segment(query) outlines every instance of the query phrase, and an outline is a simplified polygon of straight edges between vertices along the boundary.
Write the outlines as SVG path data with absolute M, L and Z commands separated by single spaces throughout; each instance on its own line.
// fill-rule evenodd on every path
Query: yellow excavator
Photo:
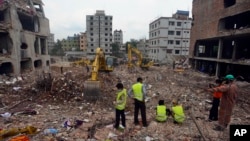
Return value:
M 149 67 L 153 66 L 154 62 L 153 63 L 152 59 L 144 57 L 143 56 L 141 52 L 136 48 L 135 47 L 131 47 L 130 43 L 129 45 L 128 43 L 128 68 L 131 69 L 134 65 L 132 62 L 132 53 L 135 53 L 137 55 L 138 59 L 135 65 L 141 67 L 144 70 L 148 70 L 149 68 Z
M 84 97 L 88 99 L 96 99 L 99 97 L 100 93 L 100 81 L 98 77 L 99 72 L 112 72 L 114 68 L 113 66 L 114 60 L 114 58 L 112 57 L 105 57 L 105 55 L 102 48 L 98 47 L 96 50 L 96 54 L 93 62 L 91 68 L 91 76 L 86 82 L 85 80 L 84 87 Z

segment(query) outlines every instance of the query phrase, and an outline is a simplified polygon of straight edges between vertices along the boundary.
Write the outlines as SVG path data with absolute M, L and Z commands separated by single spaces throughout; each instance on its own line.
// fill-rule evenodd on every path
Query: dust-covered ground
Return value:
M 172 141 L 183 140 L 185 141 L 208 140 L 222 141 L 229 140 L 229 127 L 224 131 L 218 131 L 212 130 L 218 122 L 207 122 L 208 116 L 211 107 L 212 93 L 205 91 L 209 83 L 213 83 L 216 78 L 188 69 L 182 72 L 174 72 L 170 66 L 151 67 L 148 71 L 144 71 L 137 69 L 133 72 L 129 72 L 125 65 L 116 67 L 114 71 L 108 74 L 100 73 L 99 76 L 101 83 L 101 95 L 96 101 L 86 100 L 84 97 L 84 81 L 91 77 L 87 73 L 85 67 L 67 67 L 67 65 L 63 65 L 63 73 L 61 73 L 61 65 L 55 65 L 51 67 L 51 73 L 34 72 L 30 73 L 28 72 L 20 76 L 12 77 L 0 75 L 0 94 L 1 100 L 0 107 L 0 112 L 3 116 L 12 113 L 11 117 L 0 117 L 0 128 L 8 130 L 15 128 L 24 128 L 29 125 L 37 128 L 38 132 L 34 134 L 27 134 L 31 141 L 61 141 L 108 140 L 116 141 L 117 140 L 123 140 L 148 141 L 152 140 L 159 141 L 174 140 Z M 117 130 L 112 127 L 115 119 L 115 111 L 113 103 L 116 90 L 115 86 L 120 78 L 126 89 L 129 89 L 139 76 L 143 78 L 147 88 L 147 97 L 146 101 L 148 128 L 133 125 L 133 100 L 128 98 L 126 110 L 126 120 L 127 128 L 124 130 Z M 155 109 L 159 99 L 163 99 L 169 109 L 171 106 L 171 101 L 175 98 L 183 105 L 186 118 L 185 122 L 181 125 L 174 124 L 171 116 L 166 123 L 159 123 L 155 121 Z M 250 125 L 250 120 L 249 101 L 250 97 L 249 90 L 250 90 L 249 83 L 236 81 L 239 88 L 239 98 L 235 107 L 231 120 L 231 124 L 239 124 Z M 44 129 L 55 128 L 58 132 L 53 135 L 49 134 L 44 134 Z M 72 121 L 70 125 L 76 125 L 72 128 L 63 126 L 66 120 Z M 82 124 L 74 124 L 74 121 L 82 121 Z M 12 135 L 2 140 L 10 139 L 15 135 Z

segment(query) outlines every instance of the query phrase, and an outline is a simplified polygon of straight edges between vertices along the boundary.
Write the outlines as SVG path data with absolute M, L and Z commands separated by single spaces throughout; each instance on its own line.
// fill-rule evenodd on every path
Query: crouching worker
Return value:
M 165 122 L 167 119 L 169 112 L 169 108 L 168 110 L 164 104 L 164 100 L 159 100 L 158 105 L 156 108 L 156 121 L 161 122 Z
M 185 116 L 182 105 L 178 104 L 177 100 L 173 100 L 172 103 L 173 104 L 172 108 L 172 112 L 171 113 L 174 119 L 174 123 L 177 124 L 182 124 L 185 119 Z
M 114 102 L 115 104 L 116 114 L 116 118 L 114 128 L 118 129 L 119 128 L 120 120 L 120 116 L 122 121 L 122 125 L 123 127 L 121 128 L 125 128 L 126 127 L 125 116 L 124 110 L 125 110 L 126 103 L 127 97 L 127 93 L 126 89 L 123 88 L 123 84 L 122 83 L 118 83 L 116 86 L 118 90 L 117 92 L 116 101 Z

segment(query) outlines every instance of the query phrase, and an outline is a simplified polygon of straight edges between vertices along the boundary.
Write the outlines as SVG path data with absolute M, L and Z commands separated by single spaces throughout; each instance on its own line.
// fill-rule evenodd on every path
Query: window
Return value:
M 94 49 L 91 49 L 91 52 L 94 52 Z
M 174 31 L 168 31 L 168 35 L 174 35 Z
M 91 15 L 90 20 L 93 20 L 93 17 Z
M 158 31 L 158 35 L 160 35 L 160 31 Z
M 226 8 L 231 6 L 235 4 L 236 2 L 236 0 L 224 0 L 224 7 Z
M 105 25 L 108 25 L 107 21 L 106 23 L 105 21 Z
M 91 38 L 91 41 L 93 41 L 93 38 Z
M 179 50 L 175 50 L 175 54 L 179 54 L 181 52 Z
M 105 28 L 106 32 L 108 29 L 109 28 Z
M 172 40 L 168 40 L 168 44 L 173 44 L 174 41 Z
M 92 43 L 91 46 L 94 46 Z
M 169 21 L 169 26 L 174 26 L 175 24 L 175 22 L 173 21 Z
M 105 36 L 108 36 L 108 33 L 105 33 Z
M 107 41 L 109 40 L 105 38 L 105 41 Z
M 181 26 L 181 22 L 177 22 L 177 26 Z
M 91 36 L 93 36 L 93 33 L 90 33 Z
M 180 36 L 181 35 L 181 31 L 176 31 L 176 35 Z
M 180 45 L 180 40 L 176 40 L 175 43 L 176 41 L 176 45 Z

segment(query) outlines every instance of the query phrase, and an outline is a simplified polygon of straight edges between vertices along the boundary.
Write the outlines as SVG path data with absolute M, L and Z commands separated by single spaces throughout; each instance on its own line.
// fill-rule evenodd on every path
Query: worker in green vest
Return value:
M 118 90 L 117 93 L 115 104 L 116 114 L 116 118 L 114 128 L 118 129 L 120 124 L 120 118 L 121 116 L 122 124 L 122 128 L 125 128 L 126 126 L 125 116 L 125 112 L 124 112 L 126 104 L 127 98 L 127 92 L 125 88 L 124 88 L 122 83 L 118 83 L 116 86 Z
M 173 106 L 172 107 L 172 115 L 174 119 L 174 123 L 179 123 L 179 124 L 183 123 L 184 119 L 185 121 L 185 116 L 184 111 L 182 105 L 178 104 L 177 100 L 174 99 L 172 102 Z
M 167 119 L 168 114 L 169 112 L 168 113 L 169 108 L 168 110 L 164 104 L 164 100 L 159 100 L 158 104 L 156 108 L 156 121 L 161 122 L 165 122 Z
M 135 107 L 134 105 L 134 123 L 135 125 L 139 125 L 138 114 L 140 109 L 141 114 L 143 127 L 147 127 L 148 126 L 146 118 L 146 107 L 145 102 L 146 94 L 146 90 L 145 85 L 141 82 L 143 81 L 141 77 L 138 77 L 137 79 L 137 83 L 133 84 L 131 89 L 130 89 L 128 93 L 128 94 L 130 98 L 133 92 L 134 103 Z

